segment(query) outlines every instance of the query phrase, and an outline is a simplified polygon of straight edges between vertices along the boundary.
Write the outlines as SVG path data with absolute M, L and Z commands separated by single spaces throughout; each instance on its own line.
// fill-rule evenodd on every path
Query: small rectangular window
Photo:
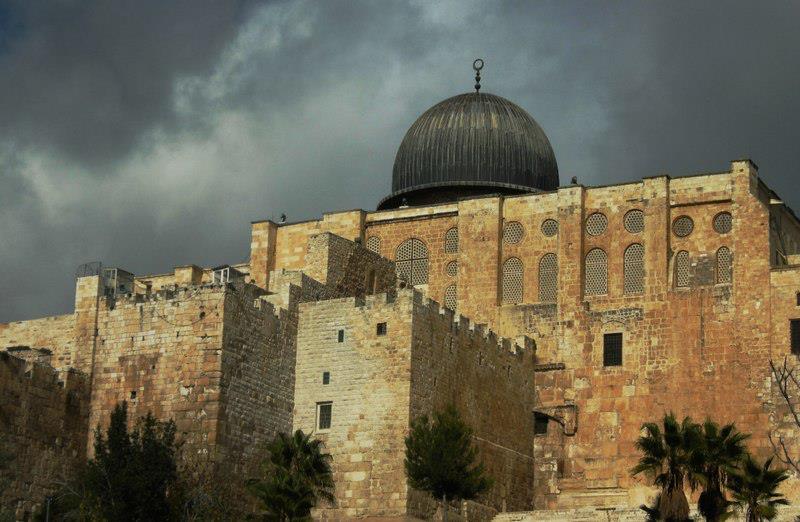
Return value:
M 330 382 L 330 372 L 326 372 L 328 371 L 324 372 L 323 371 L 322 380 L 322 384 L 324 385 L 328 385 Z
M 791 351 L 791 353 L 796 355 L 800 355 L 800 319 L 791 319 L 790 322 Z
M 534 413 L 534 435 L 546 435 L 548 430 L 549 419 L 547 415 L 540 413 Z
M 344 331 L 345 330 L 341 329 L 339 330 L 338 331 L 338 342 L 341 343 L 344 341 Z
M 605 366 L 618 366 L 622 365 L 622 354 L 623 342 L 622 333 L 612 333 L 604 335 L 603 364 Z
M 387 323 L 383 322 L 377 324 L 377 335 L 382 336 L 387 334 Z
M 317 426 L 318 430 L 326 430 L 330 429 L 331 425 L 332 417 L 332 402 L 321 402 L 317 404 Z
M 797 292 L 796 295 L 796 306 L 800 306 L 800 292 Z

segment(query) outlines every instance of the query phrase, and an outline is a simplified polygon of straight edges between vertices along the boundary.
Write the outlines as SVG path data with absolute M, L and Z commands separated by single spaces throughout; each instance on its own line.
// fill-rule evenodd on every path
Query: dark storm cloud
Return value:
M 11 276 L 0 279 L 0 321 L 69 311 L 72 300 L 72 275 L 78 263 L 96 259 L 141 273 L 163 272 L 178 264 L 237 262 L 247 259 L 248 221 L 288 213 L 290 220 L 310 218 L 329 210 L 372 207 L 389 189 L 392 160 L 405 130 L 422 111 L 443 98 L 472 89 L 471 60 L 484 57 L 484 90 L 510 98 L 533 114 L 553 141 L 563 181 L 576 174 L 585 184 L 613 183 L 665 172 L 676 175 L 727 168 L 729 160 L 747 155 L 758 161 L 764 179 L 792 204 L 800 204 L 794 179 L 800 123 L 800 73 L 795 57 L 800 39 L 792 24 L 800 14 L 799 3 L 768 3 L 766 8 L 734 3 L 618 2 L 295 2 L 25 2 L 0 4 L 0 267 Z

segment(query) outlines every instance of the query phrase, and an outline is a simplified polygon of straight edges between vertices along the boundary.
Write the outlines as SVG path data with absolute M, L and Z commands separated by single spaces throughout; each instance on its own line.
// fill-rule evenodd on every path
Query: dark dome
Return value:
M 392 194 L 381 201 L 379 209 L 400 207 L 404 199 L 410 205 L 431 204 L 452 201 L 464 196 L 494 193 L 520 193 L 556 189 L 559 184 L 557 163 L 549 140 L 537 122 L 523 109 L 502 97 L 486 93 L 466 93 L 444 100 L 423 113 L 408 130 L 398 150 L 393 169 Z

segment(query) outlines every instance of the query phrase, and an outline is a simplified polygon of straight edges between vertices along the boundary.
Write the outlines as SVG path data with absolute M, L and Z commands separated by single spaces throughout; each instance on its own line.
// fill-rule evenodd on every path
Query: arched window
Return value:
M 457 304 L 457 288 L 456 284 L 452 284 L 446 288 L 444 298 L 444 303 L 445 307 L 452 310 L 456 310 Z
M 548 253 L 542 257 L 539 263 L 538 284 L 538 294 L 539 302 L 556 302 L 557 298 L 557 281 L 558 273 L 557 258 L 554 253 Z
M 367 239 L 366 244 L 366 248 L 371 251 L 377 254 L 380 254 L 380 250 L 381 242 L 380 238 L 377 236 L 372 236 Z
M 454 227 L 450 229 L 445 233 L 444 242 L 444 251 L 449 254 L 458 252 L 459 242 L 458 229 Z
M 607 255 L 602 249 L 596 248 L 588 252 L 585 259 L 585 295 L 599 295 L 606 294 L 608 289 L 608 278 Z
M 624 253 L 624 294 L 638 294 L 644 292 L 644 246 L 638 243 L 635 243 L 628 246 Z
M 412 238 L 405 241 L 397 248 L 395 258 L 397 275 L 412 285 L 418 285 L 427 284 L 428 280 L 428 249 L 420 239 Z
M 674 286 L 680 288 L 690 287 L 690 266 L 689 253 L 686 251 L 680 251 L 676 254 L 674 268 Z
M 502 303 L 506 304 L 523 302 L 523 281 L 524 269 L 521 260 L 517 258 L 510 258 L 503 263 L 502 272 Z
M 724 246 L 718 249 L 716 255 L 716 283 L 732 283 L 732 255 L 730 249 Z

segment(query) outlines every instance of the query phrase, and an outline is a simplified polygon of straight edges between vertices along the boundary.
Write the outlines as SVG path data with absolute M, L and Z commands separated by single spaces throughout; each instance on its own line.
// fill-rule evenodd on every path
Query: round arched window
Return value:
M 420 239 L 412 238 L 405 241 L 397 248 L 395 260 L 396 266 L 396 270 L 398 277 L 413 285 L 427 284 L 428 280 L 428 249 Z

